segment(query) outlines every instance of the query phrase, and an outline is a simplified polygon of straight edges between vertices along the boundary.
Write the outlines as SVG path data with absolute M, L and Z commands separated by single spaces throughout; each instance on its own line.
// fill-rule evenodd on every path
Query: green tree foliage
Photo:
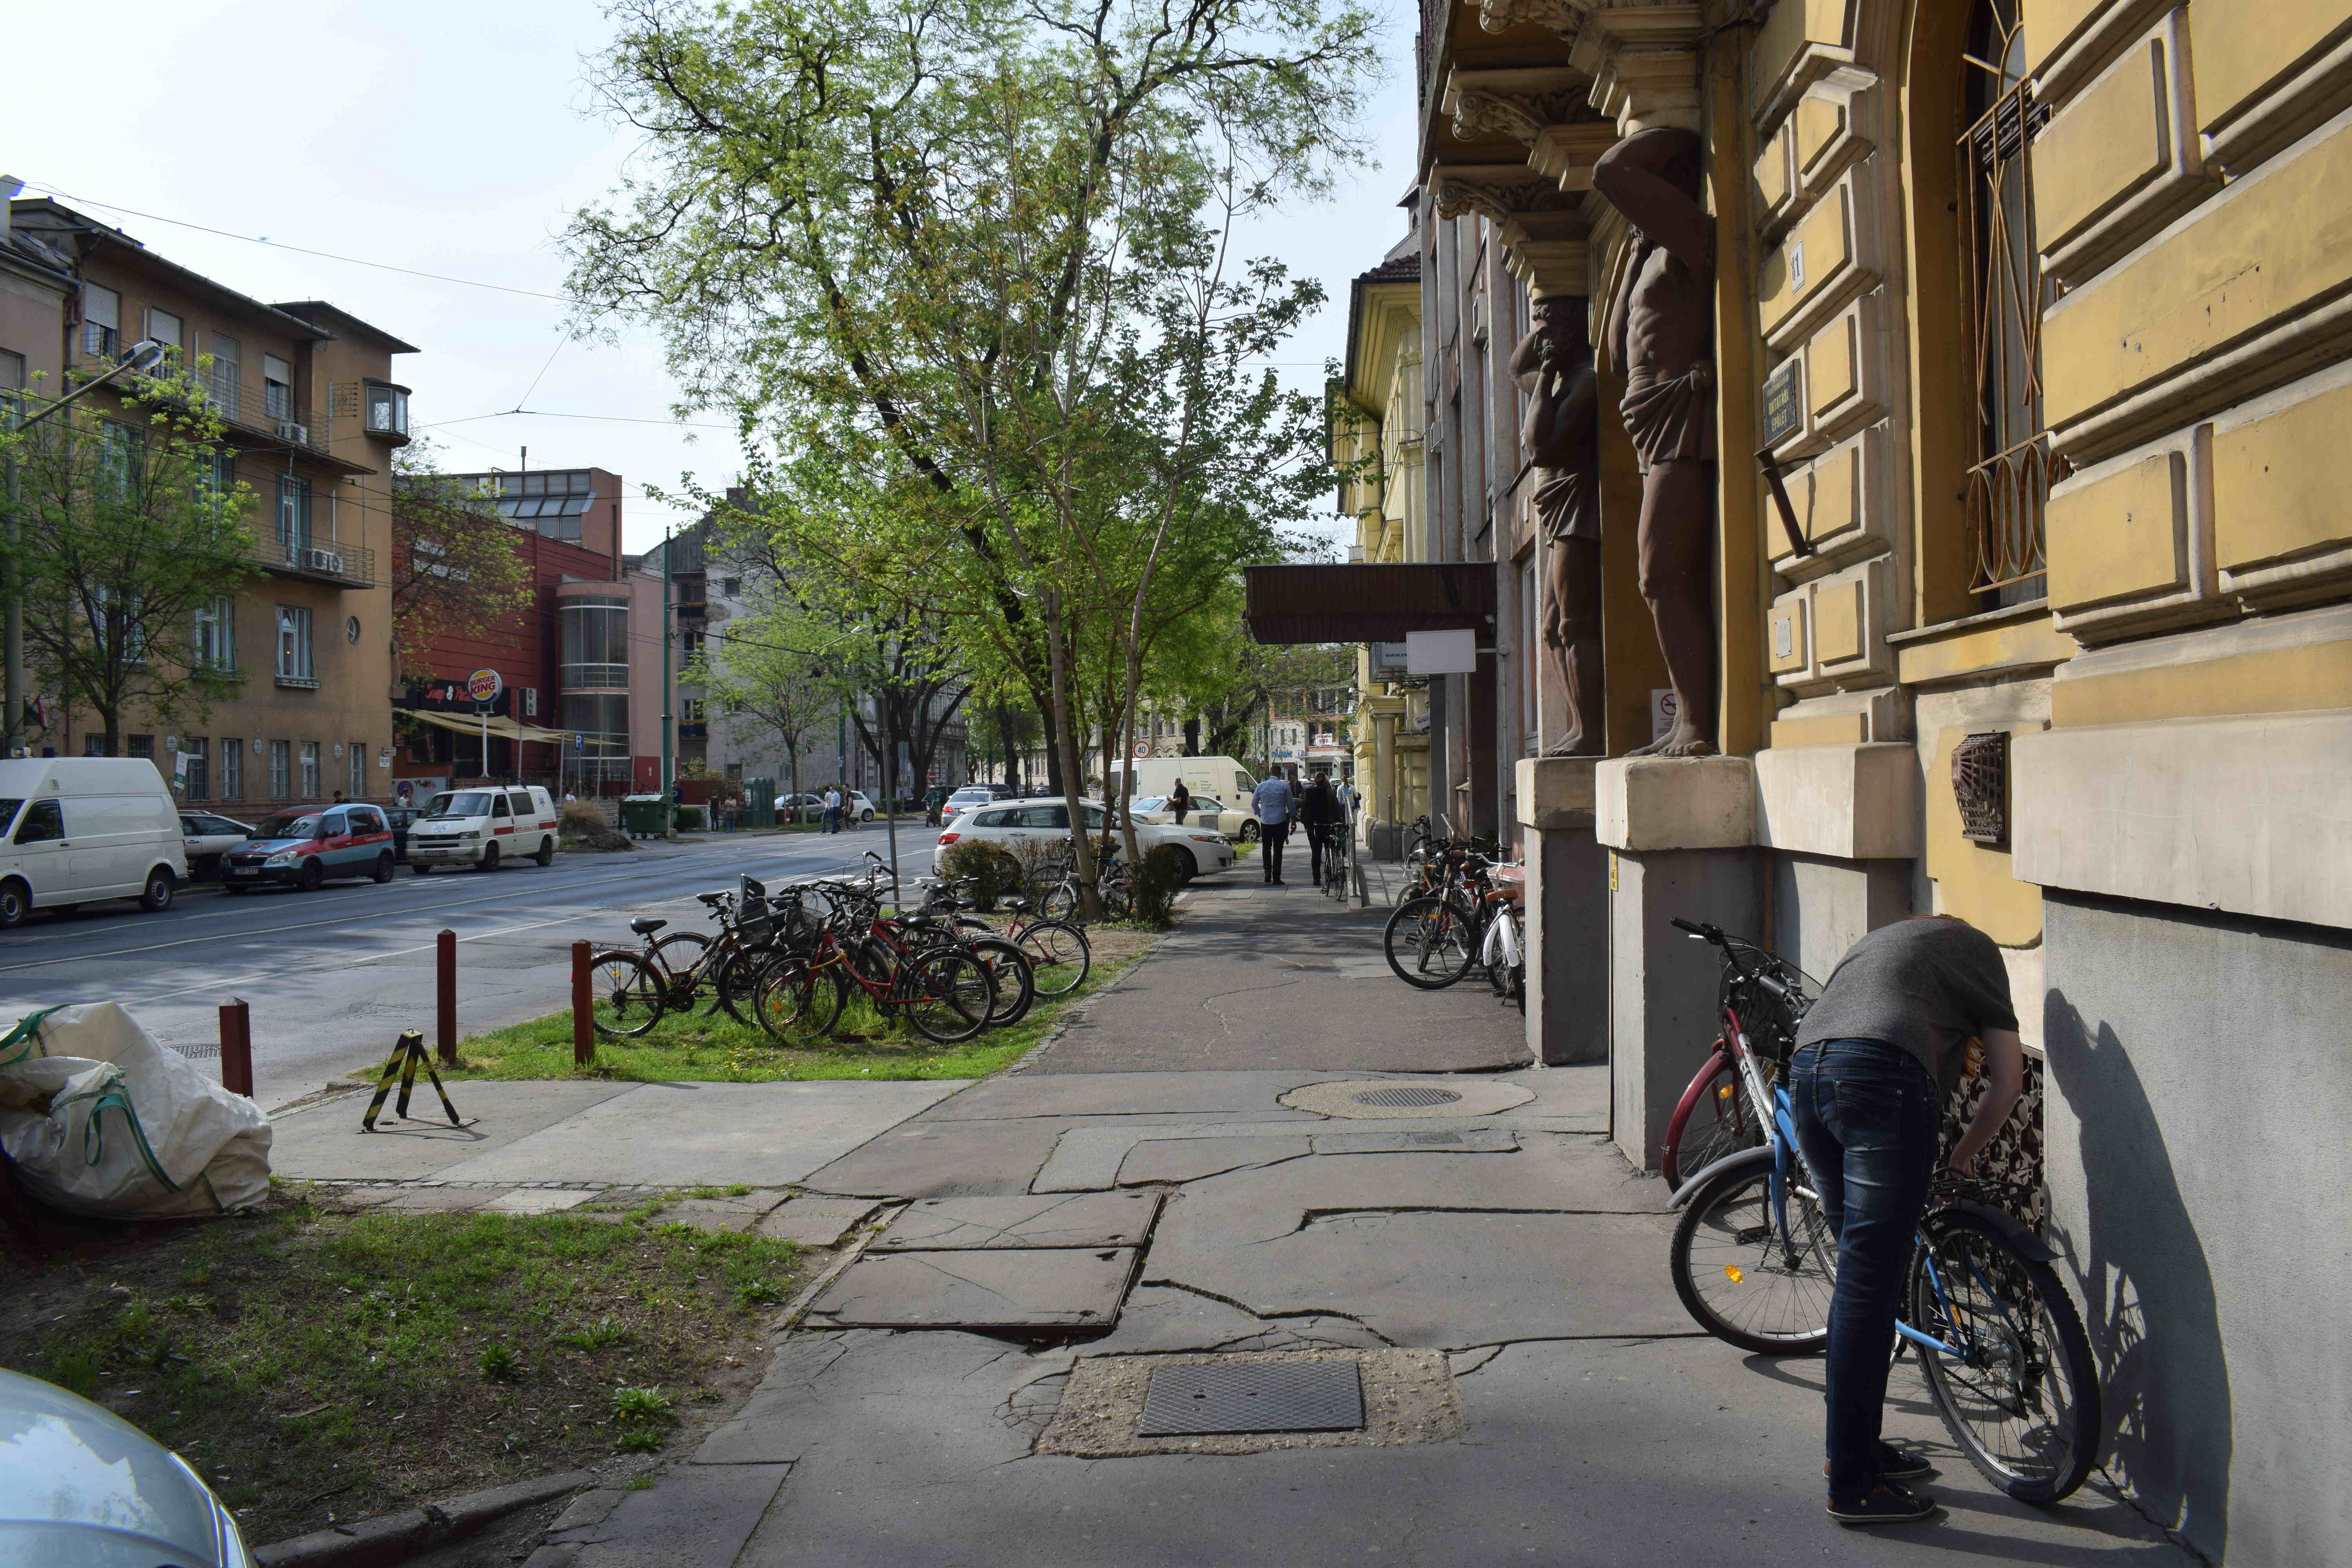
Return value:
M 392 508 L 393 637 L 395 656 L 403 668 L 422 671 L 426 650 L 436 638 L 477 637 L 515 616 L 530 604 L 531 571 L 519 551 L 520 531 L 499 513 L 494 500 L 440 470 L 438 449 L 422 439 L 395 453 Z
M 826 628 L 800 608 L 765 594 L 753 609 L 716 627 L 683 673 L 683 684 L 701 688 L 712 708 L 740 741 L 775 740 L 787 754 L 790 794 L 801 794 L 801 753 L 839 710 L 836 685 L 821 673 L 816 651 L 827 639 Z

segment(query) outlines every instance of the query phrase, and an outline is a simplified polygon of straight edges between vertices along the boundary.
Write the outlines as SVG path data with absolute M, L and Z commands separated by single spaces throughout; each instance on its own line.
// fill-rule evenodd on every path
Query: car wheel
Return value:
M 1240 843 L 1255 843 L 1259 837 L 1259 828 L 1255 821 L 1244 821 L 1236 837 Z
M 379 884 L 389 883 L 394 879 L 395 871 L 394 857 L 388 852 L 379 856 L 373 873 L 373 880 Z
M 10 879 L 0 883 L 0 930 L 14 929 L 23 924 L 30 910 L 30 897 L 26 886 L 20 881 Z
M 1198 861 L 1191 850 L 1180 847 L 1178 851 L 1180 861 L 1180 885 L 1189 885 L 1199 873 Z
M 876 819 L 876 814 L 872 809 L 867 809 L 861 814 L 860 821 L 870 823 Z
M 176 879 L 167 868 L 157 868 L 151 870 L 140 900 L 142 909 L 149 912 L 163 912 L 172 906 L 176 888 Z
M 478 869 L 484 872 L 496 872 L 499 864 L 499 849 L 498 844 L 492 843 L 485 847 L 481 858 L 478 864 Z
M 543 838 L 540 849 L 533 858 L 538 865 L 543 868 L 551 866 L 555 858 L 556 846 L 554 838 L 551 836 Z
M 297 885 L 299 890 L 306 892 L 317 891 L 323 884 L 325 876 L 322 863 L 313 857 L 303 862 L 298 875 Z

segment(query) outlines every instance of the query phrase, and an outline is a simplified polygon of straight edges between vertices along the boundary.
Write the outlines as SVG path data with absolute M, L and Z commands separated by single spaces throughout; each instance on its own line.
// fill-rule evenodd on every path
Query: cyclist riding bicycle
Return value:
M 1864 935 L 1839 962 L 1799 1030 L 1788 1079 L 1797 1142 L 1821 1188 L 1822 1209 L 1837 1243 L 1837 1268 L 1828 1322 L 1825 1378 L 1828 1512 L 1844 1525 L 1909 1522 L 1935 1516 L 1938 1505 L 1898 1484 L 1932 1468 L 1925 1457 L 1884 1444 L 1879 1434 L 1899 1303 L 1917 1228 L 1935 1184 L 1942 1106 L 1963 1073 L 1969 1037 L 1981 1040 L 1990 1080 L 1983 1101 L 1949 1156 L 1948 1172 L 1962 1176 L 2009 1117 L 2022 1084 L 2022 1054 L 2004 962 L 1991 939 L 1955 916 L 1935 915 L 1897 921 Z

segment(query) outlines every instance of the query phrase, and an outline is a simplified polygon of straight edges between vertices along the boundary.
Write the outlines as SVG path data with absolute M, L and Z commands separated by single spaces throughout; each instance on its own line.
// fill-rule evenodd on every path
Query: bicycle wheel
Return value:
M 1662 1153 L 1662 1172 L 1670 1193 L 1725 1155 L 1762 1143 L 1763 1136 L 1745 1096 L 1737 1066 L 1718 1046 L 1685 1092 L 1668 1125 Z
M 788 955 L 783 948 L 773 946 L 737 949 L 723 960 L 712 978 L 715 1005 L 737 1021 L 749 1026 L 756 1022 L 756 1000 L 758 989 L 768 970 Z
M 1091 969 L 1090 945 L 1081 927 L 1061 921 L 1037 921 L 1024 928 L 1014 942 L 1030 958 L 1037 994 L 1050 997 L 1066 994 L 1083 984 Z
M 990 1026 L 1008 1026 L 1017 1023 L 1028 1013 L 1037 994 L 1034 970 L 1026 953 L 1014 944 L 996 936 L 969 940 L 965 946 L 988 967 L 996 986 L 996 999 L 988 1019 Z
M 610 950 L 593 954 L 591 959 L 591 982 L 593 1026 L 600 1035 L 631 1039 L 644 1036 L 659 1021 L 666 1008 L 664 989 L 654 969 L 641 953 L 628 950 Z
M 951 1044 L 972 1038 L 987 1026 L 996 1004 L 995 982 L 986 965 L 966 952 L 946 950 L 915 956 L 901 971 L 889 998 L 902 1009 L 910 1026 L 935 1043 Z
M 1475 960 L 1475 921 L 1471 912 L 1440 896 L 1421 896 L 1404 901 L 1390 916 L 1382 940 L 1389 966 L 1407 984 L 1422 989 L 1442 989 L 1464 978 Z
M 2069 1496 L 2083 1483 L 2096 1456 L 2101 1423 L 2096 1367 L 2077 1312 L 2050 1266 L 2021 1256 L 1991 1220 L 1955 1206 L 1928 1215 L 1911 1268 L 1906 1321 L 1962 1352 L 1958 1356 L 1925 1350 L 1920 1356 L 1930 1395 L 1956 1440 L 1987 1479 L 2009 1495 L 2028 1503 L 2051 1503 Z
M 679 1012 L 691 1011 L 699 999 L 703 981 L 697 970 L 712 942 L 705 933 L 682 931 L 665 934 L 654 942 L 655 969 L 666 986 L 667 1007 Z
M 761 1028 L 782 1044 L 803 1047 L 828 1035 L 838 1020 L 845 1004 L 845 984 L 834 970 L 814 970 L 800 957 L 782 957 L 761 972 L 751 1010 Z
M 1785 1197 L 1786 1236 L 1772 1222 L 1771 1166 L 1762 1160 L 1725 1172 L 1696 1193 L 1681 1214 L 1670 1247 L 1670 1269 L 1676 1292 L 1694 1319 L 1711 1334 L 1742 1349 L 1759 1353 L 1813 1353 L 1826 1344 L 1835 1247 L 1819 1202 L 1792 1182 Z
M 1066 879 L 1044 891 L 1038 901 L 1039 913 L 1047 919 L 1066 920 L 1076 917 L 1082 904 L 1076 885 Z

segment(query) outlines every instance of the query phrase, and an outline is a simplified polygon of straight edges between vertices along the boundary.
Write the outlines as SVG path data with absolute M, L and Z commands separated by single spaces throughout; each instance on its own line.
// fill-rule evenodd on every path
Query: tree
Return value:
M 614 116 L 646 132 L 640 169 L 612 206 L 578 215 L 569 236 L 583 311 L 654 321 L 691 407 L 726 407 L 791 458 L 811 456 L 892 501 L 872 514 L 889 569 L 875 579 L 953 619 L 966 646 L 985 643 L 1040 710 L 1075 822 L 1077 804 L 1077 638 L 1110 602 L 1096 570 L 1118 541 L 1149 547 L 1163 515 L 1139 507 L 1139 455 L 1169 439 L 1164 398 L 1140 408 L 1122 396 L 1121 367 L 1144 363 L 1168 279 L 1202 270 L 1204 210 L 1221 186 L 1255 205 L 1319 185 L 1329 161 L 1354 149 L 1347 129 L 1375 58 L 1374 18 L 1346 4 L 1327 16 L 1319 0 L 1032 0 L 1007 6 L 942 7 L 931 0 L 753 0 L 723 7 L 681 0 L 624 0 L 621 30 L 596 84 Z M 1092 889 L 1092 847 L 1075 834 L 1079 878 Z
M 820 674 L 812 650 L 824 640 L 822 631 L 797 607 L 771 602 L 715 629 L 683 673 L 683 683 L 701 688 L 740 741 L 772 737 L 786 752 L 791 795 L 801 794 L 800 755 L 822 723 L 836 712 L 835 687 Z
M 235 595 L 259 573 L 247 518 L 254 501 L 249 488 L 233 479 L 233 456 L 198 382 L 173 358 L 153 376 L 131 377 L 111 413 L 80 402 L 37 424 L 0 436 L 0 456 L 12 461 L 27 661 L 66 707 L 87 708 L 99 721 L 103 755 L 120 755 L 124 720 L 138 712 L 160 727 L 203 722 L 212 702 L 235 693 L 244 678 L 233 662 Z
M 492 500 L 439 470 L 437 447 L 421 439 L 395 453 L 392 505 L 393 639 L 395 657 L 404 671 L 421 666 L 429 645 L 436 639 L 478 636 L 529 605 L 532 573 L 518 549 L 518 529 L 499 514 Z

